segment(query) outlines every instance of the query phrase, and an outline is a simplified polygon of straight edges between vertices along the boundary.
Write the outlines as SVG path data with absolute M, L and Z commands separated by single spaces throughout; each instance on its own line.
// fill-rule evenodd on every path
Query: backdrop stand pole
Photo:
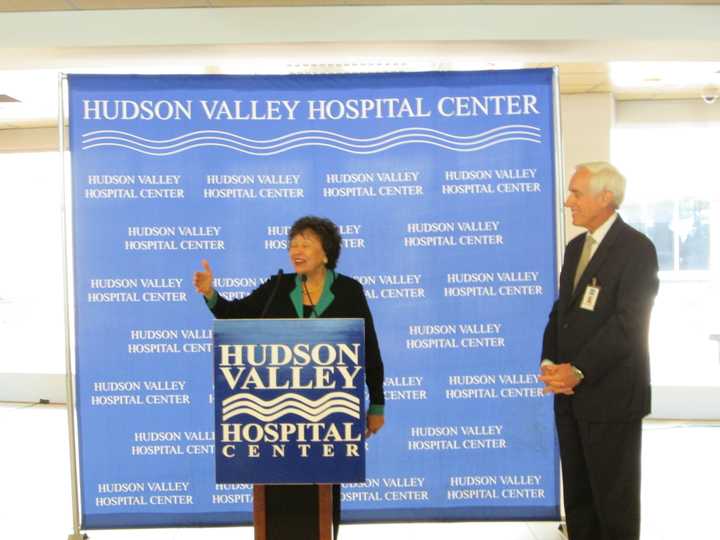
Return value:
M 75 407 L 74 400 L 73 370 L 70 323 L 71 324 L 69 281 L 70 275 L 68 264 L 69 234 L 68 230 L 71 217 L 68 213 L 68 189 L 65 171 L 65 120 L 64 107 L 65 93 L 64 85 L 67 77 L 61 73 L 58 80 L 58 94 L 59 98 L 58 113 L 58 128 L 62 186 L 62 198 L 61 213 L 63 237 L 63 265 L 65 312 L 65 349 L 66 371 L 66 406 L 67 410 L 70 462 L 73 532 L 68 536 L 68 540 L 85 540 L 88 536 L 80 532 L 79 505 L 77 471 L 77 453 L 74 411 Z

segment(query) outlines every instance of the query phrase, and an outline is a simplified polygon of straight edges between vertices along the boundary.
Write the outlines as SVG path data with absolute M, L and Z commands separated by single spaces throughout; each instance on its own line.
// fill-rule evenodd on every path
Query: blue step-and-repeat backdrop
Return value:
M 362 281 L 375 321 L 386 370 L 386 426 L 367 442 L 366 482 L 342 487 L 343 516 L 345 521 L 482 520 L 557 519 L 559 511 L 558 471 L 551 398 L 543 396 L 537 377 L 542 333 L 556 289 L 556 191 L 553 71 L 543 70 L 313 76 L 70 76 L 70 135 L 73 183 L 75 327 L 82 516 L 84 529 L 249 523 L 253 490 L 246 484 L 216 484 L 214 470 L 212 316 L 190 282 L 203 257 L 213 266 L 217 291 L 229 298 L 244 297 L 280 268 L 292 271 L 287 254 L 287 232 L 294 219 L 307 214 L 327 216 L 339 225 L 344 239 L 338 271 Z

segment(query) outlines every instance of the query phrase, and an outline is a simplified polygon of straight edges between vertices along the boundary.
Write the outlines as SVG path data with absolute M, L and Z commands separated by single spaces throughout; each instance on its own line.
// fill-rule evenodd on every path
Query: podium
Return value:
M 339 483 L 365 482 L 364 321 L 360 319 L 227 319 L 215 321 L 213 329 L 215 420 L 215 470 L 217 483 L 253 483 L 253 516 L 256 540 L 331 540 L 339 512 Z

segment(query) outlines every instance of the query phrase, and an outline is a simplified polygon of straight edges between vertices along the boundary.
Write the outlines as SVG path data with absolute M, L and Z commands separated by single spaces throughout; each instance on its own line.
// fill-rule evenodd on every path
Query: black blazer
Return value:
M 658 264 L 655 247 L 647 237 L 628 225 L 618 216 L 594 254 L 579 281 L 577 288 L 573 292 L 573 280 L 586 235 L 575 237 L 566 248 L 560 279 L 559 297 L 553 306 L 543 338 L 543 358 L 559 363 L 571 363 L 583 372 L 585 378 L 576 388 L 573 396 L 555 395 L 555 415 L 571 414 L 577 419 L 600 422 L 636 420 L 649 414 L 651 403 L 648 341 L 650 313 L 659 285 L 657 274 Z M 601 289 L 593 312 L 579 307 L 585 289 L 594 277 Z
M 383 383 L 384 379 L 384 370 L 372 317 L 362 286 L 358 281 L 337 273 L 331 288 L 335 298 L 322 314 L 322 318 L 363 318 L 365 322 L 365 364 L 366 380 L 371 404 L 384 405 Z M 217 303 L 211 310 L 217 319 L 242 318 L 260 318 L 275 288 L 278 279 L 281 279 L 276 293 L 265 313 L 265 318 L 297 318 L 297 314 L 289 294 L 294 290 L 296 274 L 292 273 L 273 277 L 244 298 L 229 301 L 218 295 Z

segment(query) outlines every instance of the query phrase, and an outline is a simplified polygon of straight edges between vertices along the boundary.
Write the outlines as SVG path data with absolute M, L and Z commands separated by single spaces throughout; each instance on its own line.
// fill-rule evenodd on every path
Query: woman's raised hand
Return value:
M 203 271 L 195 272 L 193 276 L 193 284 L 198 293 L 202 294 L 207 298 L 211 298 L 213 291 L 213 275 L 212 270 L 207 260 L 203 259 L 201 263 L 204 269 Z

